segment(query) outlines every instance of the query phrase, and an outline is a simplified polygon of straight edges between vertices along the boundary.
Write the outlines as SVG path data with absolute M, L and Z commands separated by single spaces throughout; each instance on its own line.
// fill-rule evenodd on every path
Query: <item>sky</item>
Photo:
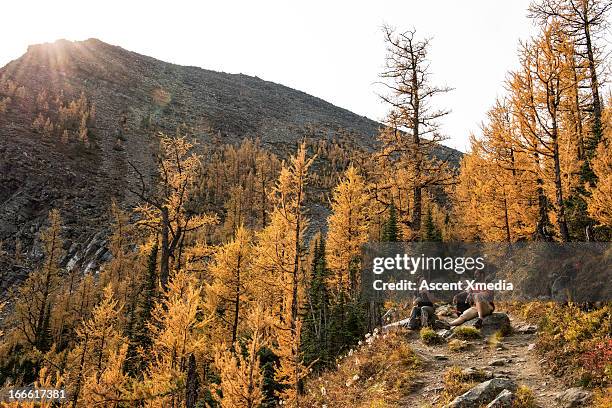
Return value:
M 22 55 L 30 44 L 54 41 L 61 38 L 76 40 L 94 38 L 169 62 L 232 73 L 243 73 L 298 89 L 375 120 L 383 120 L 389 108 L 377 96 L 385 90 L 376 82 L 384 65 L 385 47 L 381 27 L 385 24 L 404 30 L 415 28 L 419 37 L 431 37 L 430 64 L 433 83 L 454 88 L 452 92 L 438 98 L 437 105 L 453 111 L 441 121 L 443 133 L 449 138 L 444 144 L 465 151 L 469 148 L 469 133 L 478 131 L 487 110 L 504 91 L 503 83 L 509 70 L 517 66 L 516 52 L 520 39 L 526 39 L 536 31 L 527 15 L 528 0 L 434 0 L 422 1 L 414 0 L 346 1 L 342 0 L 276 1 L 225 0 L 221 1 L 156 1 L 124 0 L 84 1 L 56 0 L 52 1 L 4 0 L 2 6 L 3 23 L 0 27 L 0 67 Z

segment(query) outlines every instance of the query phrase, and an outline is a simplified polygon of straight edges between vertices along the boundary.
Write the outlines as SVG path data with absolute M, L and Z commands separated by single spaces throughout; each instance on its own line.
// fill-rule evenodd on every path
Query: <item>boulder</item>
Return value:
M 504 390 L 492 401 L 485 408 L 512 408 L 514 399 L 514 394 L 508 390 Z
M 463 394 L 457 397 L 449 404 L 444 407 L 447 408 L 477 408 L 495 399 L 502 391 L 507 390 L 514 392 L 516 389 L 516 384 L 512 380 L 504 378 L 494 378 L 477 385 Z
M 556 395 L 556 400 L 562 408 L 566 408 L 585 407 L 589 406 L 592 398 L 592 393 L 582 388 L 577 387 L 568 389 Z
M 510 333 L 512 329 L 510 320 L 507 314 L 503 313 L 493 313 L 483 319 L 483 324 L 481 329 L 480 329 L 483 336 L 487 336 L 499 331 L 506 333 Z M 477 319 L 473 319 L 466 324 L 473 326 L 476 323 Z

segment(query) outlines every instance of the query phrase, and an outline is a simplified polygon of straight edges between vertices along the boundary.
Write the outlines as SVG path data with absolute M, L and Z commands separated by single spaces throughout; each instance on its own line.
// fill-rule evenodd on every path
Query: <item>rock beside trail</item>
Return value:
M 561 407 L 566 408 L 587 407 L 590 403 L 592 398 L 592 392 L 577 387 L 568 389 L 556 395 L 556 400 L 560 405 Z
M 514 398 L 514 394 L 508 390 L 505 389 L 490 403 L 485 408 L 511 408 L 513 404 Z
M 453 332 L 450 330 L 444 329 L 437 332 L 437 334 L 441 337 L 446 339 L 450 338 L 451 335 L 452 337 Z
M 483 319 L 483 324 L 481 329 L 480 329 L 483 336 L 487 336 L 499 331 L 506 333 L 510 333 L 512 329 L 510 319 L 507 314 L 503 313 L 493 313 Z M 473 319 L 466 324 L 473 327 L 477 320 L 478 319 Z
M 526 334 L 533 334 L 537 332 L 537 326 L 533 325 L 526 324 L 526 325 L 519 326 L 514 329 L 515 333 Z
M 501 378 L 494 378 L 492 379 L 481 383 L 469 390 L 465 393 L 457 397 L 449 404 L 444 407 L 447 408 L 476 408 L 495 399 L 502 391 L 507 390 L 514 392 L 517 388 L 515 382 L 509 379 Z
M 506 365 L 507 361 L 506 359 L 496 359 L 489 362 L 489 366 L 490 366 L 498 367 Z

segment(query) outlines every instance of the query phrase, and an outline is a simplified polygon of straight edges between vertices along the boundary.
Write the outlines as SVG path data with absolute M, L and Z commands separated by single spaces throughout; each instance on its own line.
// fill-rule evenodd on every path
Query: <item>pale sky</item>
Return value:
M 533 24 L 526 17 L 529 0 L 436 0 L 420 1 L 416 0 L 342 1 L 338 0 L 280 1 L 225 0 L 211 1 L 136 1 L 2 0 L 3 22 L 0 26 L 0 67 L 22 55 L 29 44 L 54 41 L 58 39 L 81 40 L 94 37 L 129 50 L 174 63 L 233 73 L 243 73 L 298 89 L 375 120 L 383 120 L 387 109 L 376 94 L 384 90 L 375 83 L 384 63 L 384 45 L 381 27 L 386 24 L 402 29 L 416 28 L 418 37 L 433 37 L 430 56 L 433 79 L 436 83 L 453 87 L 454 91 L 439 100 L 439 105 L 451 109 L 452 113 L 443 120 L 443 132 L 450 138 L 444 144 L 467 151 L 469 132 L 477 132 L 487 110 L 503 92 L 503 82 L 509 69 L 516 67 L 518 42 L 534 32 Z

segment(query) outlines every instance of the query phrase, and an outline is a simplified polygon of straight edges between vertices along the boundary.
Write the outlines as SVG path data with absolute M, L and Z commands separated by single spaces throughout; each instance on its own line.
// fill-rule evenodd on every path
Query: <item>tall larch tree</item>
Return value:
M 200 361 L 207 350 L 207 337 L 204 330 L 210 321 L 210 316 L 204 313 L 202 302 L 202 287 L 195 277 L 182 270 L 173 273 L 165 291 L 161 294 L 159 302 L 155 305 L 149 327 L 152 339 L 152 345 L 147 359 L 149 363 L 142 381 L 136 388 L 136 396 L 145 403 L 146 407 L 180 407 L 184 405 L 189 386 L 188 379 L 189 363 L 191 356 Z
M 450 88 L 431 85 L 428 58 L 430 43 L 428 39 L 421 40 L 417 38 L 415 30 L 398 33 L 386 26 L 384 32 L 387 47 L 386 66 L 380 76 L 389 92 L 381 97 L 388 103 L 391 109 L 388 120 L 388 130 L 381 133 L 379 137 L 383 146 L 379 156 L 384 160 L 392 162 L 395 168 L 396 175 L 378 188 L 391 188 L 394 183 L 410 186 L 411 191 L 411 208 L 404 211 L 411 216 L 406 222 L 412 234 L 411 239 L 418 239 L 421 233 L 423 198 L 423 190 L 452 182 L 453 176 L 449 170 L 447 161 L 436 159 L 432 156 L 432 150 L 443 138 L 439 131 L 439 120 L 450 112 L 434 108 L 431 102 L 435 97 L 450 91 Z M 399 172 L 403 176 L 400 181 Z
M 118 325 L 119 318 L 122 307 L 114 297 L 112 287 L 109 285 L 104 288 L 102 300 L 93 310 L 91 318 L 84 322 L 76 332 L 78 340 L 77 346 L 70 352 L 69 381 L 72 406 L 116 406 L 126 393 L 128 378 L 123 373 L 123 364 L 127 349 L 127 342 Z
M 53 311 L 56 296 L 61 284 L 61 274 L 60 261 L 63 255 L 62 223 L 59 211 L 55 209 L 50 211 L 48 219 L 49 225 L 40 234 L 44 255 L 43 264 L 39 269 L 30 274 L 19 290 L 16 297 L 15 312 L 18 321 L 17 328 L 29 344 L 42 351 L 47 351 L 51 347 L 52 341 L 48 324 L 50 320 L 50 315 Z
M 186 234 L 199 229 L 204 226 L 216 223 L 216 216 L 204 214 L 194 214 L 188 210 L 188 201 L 194 190 L 194 184 L 200 165 L 200 157 L 192 151 L 194 146 L 186 137 L 169 137 L 161 134 L 160 144 L 159 169 L 159 182 L 155 187 L 151 187 L 143 175 L 136 166 L 130 163 L 139 178 L 139 188 L 130 190 L 144 203 L 135 209 L 141 217 L 139 224 L 148 227 L 156 234 L 160 235 L 160 280 L 164 288 L 167 283 L 171 268 L 171 262 L 174 262 L 173 268 L 177 270 L 181 268 L 182 256 L 184 249 Z
M 305 278 L 303 265 L 304 249 L 304 235 L 309 222 L 305 212 L 306 188 L 309 176 L 308 171 L 314 159 L 306 157 L 306 146 L 303 142 L 298 149 L 297 154 L 291 157 L 288 163 L 283 164 L 274 192 L 275 209 L 271 215 L 270 223 L 258 236 L 258 243 L 255 253 L 255 266 L 258 271 L 260 286 L 258 297 L 273 310 L 275 310 L 278 321 L 276 325 L 277 354 L 280 360 L 280 366 L 276 373 L 277 380 L 286 387 L 280 397 L 291 406 L 299 406 L 299 387 L 305 372 L 301 347 L 301 322 L 298 315 L 304 303 Z
M 368 241 L 369 205 L 369 199 L 366 182 L 354 166 L 350 166 L 339 184 L 334 190 L 332 198 L 332 213 L 328 219 L 328 229 L 326 251 L 327 266 L 333 273 L 330 277 L 330 283 L 336 295 L 343 293 L 349 297 L 354 297 L 359 289 L 358 274 L 360 270 L 360 263 L 361 247 Z
M 246 320 L 249 333 L 249 339 L 246 343 L 244 349 L 237 353 L 233 353 L 223 348 L 217 350 L 215 356 L 215 364 L 220 374 L 221 386 L 221 407 L 226 408 L 259 408 L 264 400 L 264 394 L 263 390 L 264 378 L 260 363 L 259 353 L 262 348 L 269 345 L 270 321 L 263 308 L 260 304 L 252 309 Z
M 215 316 L 216 328 L 223 330 L 220 340 L 230 344 L 233 350 L 239 334 L 239 328 L 243 323 L 244 317 L 248 311 L 248 304 L 253 298 L 254 275 L 252 277 L 252 246 L 250 234 L 244 227 L 240 226 L 235 233 L 235 237 L 229 242 L 222 246 L 215 254 L 209 271 L 213 282 L 206 288 L 207 302 L 206 306 L 210 314 Z
M 605 38 L 609 24 L 608 17 L 612 4 L 609 0 L 537 0 L 530 5 L 530 15 L 544 25 L 554 20 L 560 24 L 563 31 L 574 40 L 577 66 L 585 66 L 588 71 L 588 88 L 590 88 L 590 108 L 584 110 L 591 117 L 590 124 L 590 135 L 586 144 L 586 168 L 585 181 L 593 181 L 589 167 L 589 160 L 594 154 L 599 142 L 603 136 L 603 110 L 601 94 L 601 82 L 600 77 L 602 73 Z
M 540 35 L 531 42 L 523 44 L 520 53 L 522 68 L 513 74 L 510 82 L 514 112 L 522 130 L 520 142 L 522 148 L 533 153 L 539 161 L 539 169 L 544 175 L 548 166 L 550 170 L 554 190 L 556 217 L 560 239 L 566 242 L 570 240 L 570 234 L 566 217 L 566 206 L 563 185 L 563 170 L 561 166 L 561 104 L 571 86 L 565 80 L 568 66 L 558 46 L 568 40 L 566 36 L 559 28 L 557 24 L 550 24 L 543 29 Z
M 603 139 L 601 140 L 595 155 L 592 161 L 593 170 L 597 178 L 597 182 L 596 186 L 590 188 L 590 196 L 587 200 L 589 214 L 600 224 L 612 229 L 612 148 L 611 144 L 612 136 L 612 101 L 610 101 L 604 113 L 605 130 Z

